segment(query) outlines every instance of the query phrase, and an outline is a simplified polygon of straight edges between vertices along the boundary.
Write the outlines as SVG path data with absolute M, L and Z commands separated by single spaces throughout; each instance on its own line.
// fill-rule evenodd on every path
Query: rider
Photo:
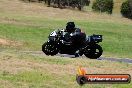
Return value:
M 86 33 L 82 33 L 80 28 L 76 28 L 74 22 L 68 22 L 66 26 L 65 32 L 68 32 L 72 38 L 72 41 L 76 42 L 80 42 L 81 44 L 81 41 L 85 40 L 86 35 L 84 34 Z
M 76 31 L 77 33 L 77 31 L 80 32 L 82 31 L 78 28 L 75 28 L 75 26 L 74 22 L 68 22 L 66 26 L 66 27 L 65 31 L 69 33 L 72 33 Z
M 75 27 L 75 26 L 74 22 L 68 22 L 66 26 L 65 32 L 68 32 L 72 37 L 72 41 L 73 41 L 75 45 L 73 45 L 77 47 L 81 45 L 82 45 L 82 43 L 86 36 L 84 32 L 83 34 L 81 31 L 81 29 Z M 79 57 L 79 51 L 78 49 L 75 53 L 75 56 L 78 57 Z

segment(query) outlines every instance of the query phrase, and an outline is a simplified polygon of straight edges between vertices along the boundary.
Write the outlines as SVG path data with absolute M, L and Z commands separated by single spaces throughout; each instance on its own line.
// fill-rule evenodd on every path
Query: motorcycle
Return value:
M 64 30 L 57 30 L 56 32 L 56 30 L 51 33 L 50 34 L 48 38 L 48 41 L 43 44 L 42 46 L 42 50 L 46 55 L 50 55 L 53 56 L 59 53 L 62 54 L 76 55 L 75 56 L 76 58 L 78 53 L 80 57 L 81 56 L 84 54 L 87 58 L 94 59 L 96 59 L 100 57 L 102 55 L 103 51 L 102 47 L 97 43 L 102 42 L 103 38 L 102 40 L 102 35 L 96 35 L 94 34 L 90 36 L 86 36 L 86 34 L 80 31 L 78 31 L 78 30 L 73 33 L 69 33 Z

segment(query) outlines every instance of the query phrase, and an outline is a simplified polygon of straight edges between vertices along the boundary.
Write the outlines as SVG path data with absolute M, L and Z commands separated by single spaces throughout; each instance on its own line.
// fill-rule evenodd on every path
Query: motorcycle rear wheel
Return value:
M 58 48 L 56 44 L 52 42 L 45 42 L 42 46 L 42 51 L 47 55 L 51 55 L 51 56 L 55 55 L 59 52 Z
M 102 55 L 103 51 L 102 47 L 100 45 L 96 44 L 95 45 L 89 46 L 85 49 L 84 55 L 89 58 L 92 59 L 96 59 L 100 57 Z

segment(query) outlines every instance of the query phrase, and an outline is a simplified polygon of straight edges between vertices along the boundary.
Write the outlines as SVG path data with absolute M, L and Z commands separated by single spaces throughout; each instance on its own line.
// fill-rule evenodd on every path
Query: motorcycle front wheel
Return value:
M 52 42 L 45 42 L 42 46 L 42 51 L 47 55 L 52 55 L 52 56 L 57 54 L 59 52 L 58 48 L 56 44 Z
M 89 58 L 92 59 L 96 59 L 100 57 L 102 55 L 103 51 L 102 47 L 100 45 L 96 44 L 95 45 L 91 45 L 87 46 L 84 52 L 84 55 Z

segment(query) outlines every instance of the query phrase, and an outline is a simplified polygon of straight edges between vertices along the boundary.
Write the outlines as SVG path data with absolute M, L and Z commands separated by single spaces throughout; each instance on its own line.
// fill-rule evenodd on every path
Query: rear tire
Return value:
M 52 42 L 45 42 L 42 46 L 42 51 L 47 55 L 51 55 L 51 56 L 55 55 L 59 52 L 58 48 L 56 44 Z
M 100 45 L 96 44 L 94 45 L 88 46 L 85 50 L 84 55 L 89 58 L 92 59 L 96 59 L 100 57 L 102 55 L 103 51 L 102 47 Z

